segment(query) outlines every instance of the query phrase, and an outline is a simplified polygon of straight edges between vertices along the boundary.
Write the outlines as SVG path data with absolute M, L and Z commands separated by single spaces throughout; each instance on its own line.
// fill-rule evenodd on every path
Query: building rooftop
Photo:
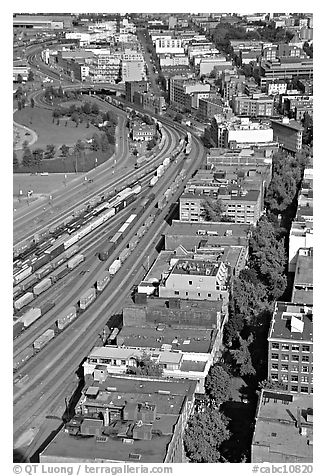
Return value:
M 256 202 L 259 198 L 260 194 L 260 190 L 245 190 L 241 192 L 240 188 L 237 195 L 231 195 L 231 190 L 228 190 L 227 187 L 217 187 L 218 191 L 218 198 L 228 197 L 228 201 L 234 201 L 238 202 L 244 201 Z M 183 199 L 204 199 L 210 196 L 214 198 L 217 192 L 212 191 L 208 194 L 206 193 L 204 194 L 199 191 L 195 190 L 192 192 L 187 191 L 182 194 L 180 198 Z M 235 190 L 235 187 L 233 185 L 232 190 Z
M 300 248 L 297 260 L 294 282 L 294 286 L 303 285 L 313 285 L 313 248 L 305 249 L 301 250 Z
M 241 224 L 221 222 L 207 222 L 203 223 L 193 222 L 194 223 L 177 220 L 173 220 L 169 231 L 169 235 L 180 235 L 186 236 L 201 235 L 211 235 L 225 237 L 235 236 L 248 237 L 250 230 L 250 225 L 245 224 Z
M 255 430 L 252 442 L 252 450 L 254 457 L 254 462 L 276 462 L 274 463 L 307 461 L 312 462 L 313 446 L 308 441 L 312 443 L 313 435 L 313 425 L 312 421 L 313 413 L 313 400 L 312 396 L 295 395 L 273 391 L 268 391 L 264 390 L 261 394 L 258 405 L 256 416 L 256 423 Z M 262 447 L 261 453 L 257 447 Z M 300 435 L 300 426 L 302 429 Z
M 172 274 L 186 274 L 193 275 L 212 276 L 216 276 L 219 270 L 219 264 L 206 261 L 202 260 L 188 259 L 190 260 L 179 259 L 172 270 Z
M 273 127 L 273 124 L 281 126 L 292 129 L 298 131 L 303 131 L 303 128 L 301 124 L 293 119 L 288 120 L 284 120 L 284 117 L 283 120 L 279 120 L 271 119 L 271 123 Z
M 103 419 L 86 417 L 82 415 L 76 417 L 68 423 L 67 428 L 81 428 L 80 422 L 84 419 L 82 426 L 91 423 L 91 428 L 98 428 L 97 435 L 91 434 L 86 438 L 80 435 L 74 436 L 62 429 L 40 455 L 40 462 L 62 461 L 89 462 L 119 461 L 148 463 L 163 462 L 176 425 L 187 401 L 192 400 L 197 382 L 175 380 L 171 382 L 156 378 L 146 379 L 115 377 L 110 377 L 101 383 L 96 382 L 96 387 L 91 388 L 92 395 L 88 396 L 89 385 L 85 387 L 83 396 L 80 401 L 81 409 L 83 405 L 89 409 L 93 406 L 111 409 L 120 414 L 125 410 L 128 415 L 128 420 L 116 419 L 107 426 L 95 423 L 103 423 Z M 139 424 L 137 420 L 137 409 L 141 412 L 143 407 L 150 410 L 150 422 Z M 148 431 L 148 437 L 144 434 L 135 436 L 134 429 Z
M 148 323 L 146 327 L 134 326 L 124 326 L 118 336 L 117 344 L 132 347 L 138 347 L 159 348 L 163 345 L 167 345 L 171 346 L 171 350 L 177 350 L 185 352 L 210 353 L 214 340 L 216 337 L 216 331 L 203 329 L 173 329 L 166 325 L 149 327 Z
M 281 339 L 299 341 L 312 342 L 313 338 L 313 310 L 312 306 L 304 306 L 299 304 L 279 302 L 276 302 L 269 332 L 268 340 Z

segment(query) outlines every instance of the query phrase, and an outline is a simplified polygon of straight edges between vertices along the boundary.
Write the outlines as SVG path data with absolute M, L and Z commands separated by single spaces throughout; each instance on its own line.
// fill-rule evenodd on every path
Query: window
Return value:
M 288 371 L 288 364 L 282 364 L 281 369 L 283 371 Z
M 292 359 L 290 359 L 294 362 L 299 362 L 299 355 L 292 355 Z
M 277 363 L 273 363 L 272 365 L 272 369 L 274 370 L 278 370 L 278 364 Z
M 271 379 L 274 380 L 278 381 L 278 374 L 271 374 Z
M 310 357 L 305 355 L 303 355 L 302 358 L 302 362 L 309 362 Z
M 126 360 L 121 360 L 121 365 L 126 365 Z
M 192 285 L 193 283 L 193 281 L 189 281 L 189 285 Z
M 296 375 L 291 375 L 291 382 L 298 382 L 298 376 Z
M 299 370 L 299 366 L 297 365 L 292 365 L 291 368 L 293 372 L 298 372 Z
M 302 372 L 304 373 L 308 373 L 309 371 L 309 366 L 303 365 L 302 368 Z
M 309 383 L 309 377 L 307 376 L 301 376 L 301 382 L 305 383 Z
M 291 386 L 291 391 L 293 392 L 297 392 L 298 390 L 298 386 L 294 385 Z
M 281 356 L 281 360 L 288 361 L 289 361 L 289 355 L 285 354 L 282 354 Z
M 289 375 L 286 374 L 282 375 L 281 379 L 282 377 L 282 381 L 287 382 L 288 382 L 288 376 Z
M 299 351 L 300 348 L 299 345 L 292 345 L 292 351 Z
M 301 393 L 308 393 L 308 387 L 306 386 L 301 386 Z
M 211 293 L 208 293 L 207 296 L 210 297 L 211 297 Z
M 308 345 L 302 345 L 302 351 L 305 352 L 310 352 L 310 346 Z
M 176 295 L 179 295 L 180 294 L 179 291 L 174 291 L 175 296 Z
M 271 346 L 272 349 L 279 349 L 279 344 L 277 343 L 272 343 Z
M 200 291 L 198 294 L 199 298 L 201 295 Z
M 279 357 L 277 353 L 272 353 L 271 358 L 274 359 L 278 360 L 278 356 Z
M 97 363 L 97 359 L 93 358 L 90 358 L 89 361 L 89 363 Z
M 186 290 L 185 295 L 188 296 L 188 292 Z
M 282 350 L 289 350 L 289 345 L 287 344 L 282 344 L 281 347 Z

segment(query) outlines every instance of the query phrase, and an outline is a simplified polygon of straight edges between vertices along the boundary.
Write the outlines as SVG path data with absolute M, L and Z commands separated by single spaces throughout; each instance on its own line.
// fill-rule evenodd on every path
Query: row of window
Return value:
M 301 346 L 298 344 L 292 344 L 291 346 L 288 344 L 283 344 L 285 343 L 280 344 L 275 342 L 272 342 L 271 347 L 274 350 L 278 349 L 285 350 L 290 350 L 290 347 L 292 351 L 300 351 L 300 346 L 302 352 L 309 352 L 312 350 L 310 345 L 302 344 Z
M 286 371 L 297 372 L 301 371 L 303 373 L 312 373 L 313 369 L 313 368 L 311 365 L 310 367 L 307 365 L 303 365 L 302 364 L 301 369 L 299 365 L 293 365 L 289 366 L 288 364 L 281 364 L 281 370 L 278 364 L 276 364 L 272 363 L 272 370 L 277 370 Z
M 303 385 L 288 385 L 287 388 L 288 386 L 287 390 L 289 390 L 293 392 L 297 392 L 309 394 L 309 386 Z M 272 380 L 277 381 L 279 381 L 278 380 L 277 376 L 272 376 Z M 313 387 L 310 387 L 310 394 L 314 393 L 313 392 Z M 288 381 L 284 379 L 283 379 L 284 382 Z M 295 380 L 294 382 L 296 382 Z
M 174 295 L 179 296 L 180 294 L 180 292 L 178 291 L 174 291 Z M 210 297 L 208 298 L 212 297 L 211 293 L 207 293 L 207 297 Z M 201 297 L 201 294 L 203 293 L 199 292 L 197 293 L 198 297 Z M 188 291 L 186 291 L 185 294 L 185 296 L 188 296 Z M 193 296 L 193 293 L 192 294 Z
M 292 354 L 291 356 L 288 354 L 284 354 L 272 353 L 271 355 L 271 359 L 274 360 L 279 360 L 286 361 L 299 362 L 300 360 L 300 355 L 298 354 Z M 310 360 L 310 356 L 307 356 L 301 355 L 301 362 L 309 362 Z

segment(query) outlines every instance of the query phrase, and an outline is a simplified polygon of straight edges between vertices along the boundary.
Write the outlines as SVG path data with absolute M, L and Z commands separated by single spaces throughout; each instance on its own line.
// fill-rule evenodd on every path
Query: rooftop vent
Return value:
M 127 444 L 132 445 L 134 442 L 134 440 L 130 438 L 123 438 L 122 441 L 123 444 Z
M 97 436 L 96 438 L 96 442 L 100 443 L 104 443 L 108 441 L 108 437 L 102 436 Z

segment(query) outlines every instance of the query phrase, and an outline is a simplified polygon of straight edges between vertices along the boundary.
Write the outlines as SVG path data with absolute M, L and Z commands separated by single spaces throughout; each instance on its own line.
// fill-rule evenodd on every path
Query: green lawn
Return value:
M 99 132 L 97 128 L 90 124 L 89 128 L 86 127 L 86 122 L 78 125 L 78 128 L 72 121 L 68 120 L 67 126 L 65 126 L 66 120 L 61 118 L 60 125 L 56 125 L 56 119 L 53 124 L 52 111 L 46 109 L 35 107 L 26 107 L 20 111 L 16 111 L 14 115 L 14 121 L 27 127 L 35 131 L 38 136 L 37 142 L 31 146 L 32 151 L 36 148 L 44 148 L 44 150 L 49 143 L 59 147 L 63 144 L 70 146 L 74 146 L 78 139 L 90 139 L 95 132 Z

